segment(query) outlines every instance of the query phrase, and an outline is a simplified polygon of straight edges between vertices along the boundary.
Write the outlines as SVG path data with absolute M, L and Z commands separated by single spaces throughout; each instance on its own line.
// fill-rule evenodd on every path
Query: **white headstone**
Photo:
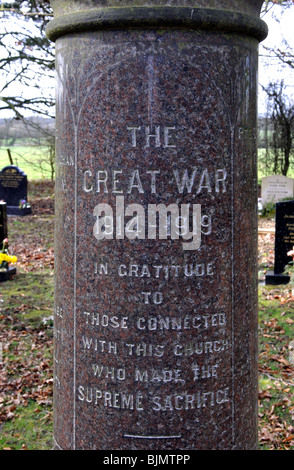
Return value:
M 294 179 L 281 175 L 272 175 L 262 179 L 262 191 L 261 195 L 262 203 L 265 204 L 269 202 L 279 202 L 286 198 L 294 198 Z

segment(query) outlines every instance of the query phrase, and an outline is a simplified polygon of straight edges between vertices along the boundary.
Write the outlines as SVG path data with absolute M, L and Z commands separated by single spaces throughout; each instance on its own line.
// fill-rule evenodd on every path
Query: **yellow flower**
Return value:
M 0 263 L 4 261 L 8 262 L 9 263 L 16 263 L 17 261 L 17 257 L 15 256 L 11 256 L 4 253 L 0 253 Z

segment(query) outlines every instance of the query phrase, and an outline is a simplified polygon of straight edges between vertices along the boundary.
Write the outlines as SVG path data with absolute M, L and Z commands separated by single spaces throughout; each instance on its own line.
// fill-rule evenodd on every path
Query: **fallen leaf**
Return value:
M 288 442 L 293 440 L 294 438 L 294 434 L 292 434 L 288 436 L 284 439 L 283 440 L 282 442 Z

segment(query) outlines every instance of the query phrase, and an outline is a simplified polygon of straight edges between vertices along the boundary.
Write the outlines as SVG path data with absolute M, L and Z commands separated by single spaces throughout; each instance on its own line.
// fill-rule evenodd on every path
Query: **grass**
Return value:
M 34 400 L 30 400 L 27 405 L 19 409 L 18 413 L 17 428 L 15 425 L 15 420 L 8 421 L 3 429 L 0 428 L 0 449 L 5 450 L 49 450 L 52 446 L 52 430 L 51 419 L 48 419 L 48 411 L 37 405 Z
M 13 160 L 13 164 L 19 167 L 28 176 L 28 180 L 51 179 L 51 169 L 49 161 L 49 148 L 46 146 L 27 146 L 24 145 L 20 146 L 10 147 L 11 155 Z M 0 169 L 11 164 L 8 155 L 7 151 L 7 147 L 0 147 Z
M 52 314 L 53 282 L 53 272 L 48 270 L 43 270 L 43 273 L 35 273 L 27 272 L 27 273 L 20 271 L 17 276 L 16 282 L 7 282 L 2 286 L 1 293 L 4 298 L 9 299 L 9 308 L 13 310 L 13 312 L 24 316 L 26 321 L 37 322 L 37 324 L 45 319 Z
M 259 398 L 259 424 L 260 450 L 294 450 L 294 366 L 291 357 L 291 343 L 293 339 L 294 315 L 294 298 L 290 295 L 287 287 L 260 286 L 259 291 Z
M 54 220 L 52 195 L 54 186 L 49 182 L 38 182 L 30 182 L 29 193 L 33 208 L 33 215 L 22 217 L 8 217 L 8 233 L 10 245 L 18 257 L 17 274 L 14 279 L 0 284 L 0 340 L 2 347 L 2 364 L 0 360 L 0 449 L 23 450 L 48 450 L 52 448 L 52 423 L 53 345 L 53 240 Z

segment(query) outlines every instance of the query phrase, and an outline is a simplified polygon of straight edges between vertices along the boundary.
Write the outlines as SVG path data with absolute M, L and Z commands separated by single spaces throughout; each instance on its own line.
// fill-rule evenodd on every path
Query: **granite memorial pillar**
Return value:
M 188 0 L 160 1 L 146 0 L 66 1 L 52 0 L 54 19 L 48 25 L 47 36 L 56 43 L 57 102 L 56 107 L 57 150 L 56 171 L 56 244 L 54 418 L 55 449 L 140 450 L 255 449 L 257 444 L 257 242 L 256 113 L 258 45 L 267 35 L 267 27 L 259 18 L 262 0 Z

